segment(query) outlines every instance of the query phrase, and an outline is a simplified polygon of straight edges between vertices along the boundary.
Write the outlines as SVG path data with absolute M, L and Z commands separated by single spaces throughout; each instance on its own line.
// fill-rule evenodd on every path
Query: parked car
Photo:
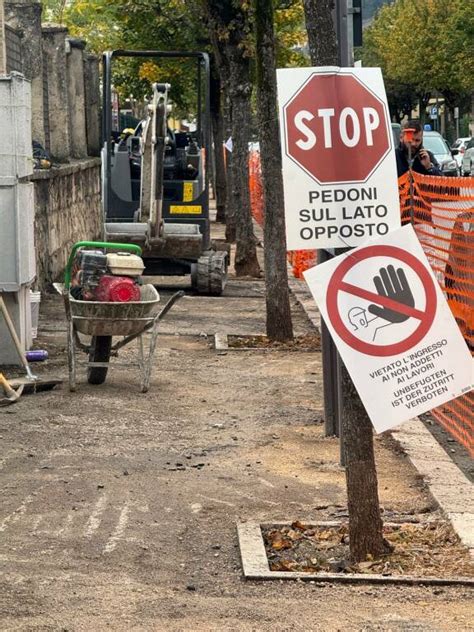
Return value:
M 394 147 L 396 148 L 398 147 L 400 143 L 401 125 L 396 123 L 392 123 L 391 125 L 392 135 L 393 135 Z
M 474 136 L 467 142 L 461 165 L 461 175 L 466 176 L 474 176 Z
M 470 140 L 470 137 L 462 137 L 457 139 L 451 147 L 451 153 L 456 161 L 458 165 L 459 170 L 461 173 L 461 167 L 463 158 L 467 145 Z
M 458 165 L 456 161 L 453 157 L 447 143 L 439 133 L 434 131 L 425 131 L 423 134 L 423 147 L 428 150 L 433 154 L 441 168 L 443 175 L 450 176 L 458 176 Z

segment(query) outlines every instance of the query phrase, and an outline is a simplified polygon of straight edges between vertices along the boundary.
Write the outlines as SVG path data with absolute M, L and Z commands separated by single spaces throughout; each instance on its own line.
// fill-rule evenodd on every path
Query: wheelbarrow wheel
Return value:
M 89 362 L 109 362 L 112 342 L 112 336 L 95 336 L 92 338 L 89 356 Z M 108 370 L 108 367 L 88 367 L 87 377 L 89 384 L 99 385 L 105 382 Z

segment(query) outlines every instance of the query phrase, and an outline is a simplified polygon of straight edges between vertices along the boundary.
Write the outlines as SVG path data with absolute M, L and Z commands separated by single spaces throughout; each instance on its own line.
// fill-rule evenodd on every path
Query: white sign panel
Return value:
M 279 69 L 277 73 L 285 203 L 287 246 L 289 250 L 352 247 L 360 245 L 370 238 L 384 235 L 400 226 L 400 215 L 396 165 L 390 121 L 382 75 L 379 68 L 345 68 L 323 67 L 313 68 Z
M 412 227 L 407 225 L 386 237 L 373 240 L 360 247 L 304 272 L 305 278 L 377 433 L 389 429 L 417 415 L 432 409 L 474 388 L 473 379 L 473 360 Z

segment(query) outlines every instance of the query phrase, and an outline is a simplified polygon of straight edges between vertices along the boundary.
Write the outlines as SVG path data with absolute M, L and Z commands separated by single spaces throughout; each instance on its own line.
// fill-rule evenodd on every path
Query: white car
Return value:
M 461 165 L 461 175 L 466 176 L 474 176 L 474 136 L 468 142 L 465 149 Z
M 454 143 L 451 148 L 451 152 L 454 158 L 457 163 L 459 170 L 461 170 L 462 161 L 466 148 L 466 146 L 471 139 L 471 137 L 462 137 L 457 139 Z
M 444 138 L 437 131 L 425 131 L 423 134 L 423 147 L 432 153 L 439 165 L 443 175 L 455 177 L 458 175 L 458 165 L 452 155 L 448 145 Z

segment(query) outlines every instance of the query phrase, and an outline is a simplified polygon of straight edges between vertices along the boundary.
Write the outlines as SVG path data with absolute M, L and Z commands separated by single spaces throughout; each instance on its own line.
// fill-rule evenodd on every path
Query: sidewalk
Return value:
M 245 581 L 242 576 L 236 532 L 237 521 L 248 520 L 263 522 L 334 519 L 345 515 L 345 480 L 336 439 L 324 437 L 320 352 L 230 351 L 217 355 L 211 343 L 216 332 L 237 335 L 265 333 L 264 281 L 231 278 L 223 298 L 185 296 L 165 319 L 158 345 L 150 393 L 140 395 L 138 378 L 132 370 L 112 369 L 104 386 L 90 387 L 80 371 L 77 392 L 59 391 L 22 397 L 16 406 L 0 409 L 0 427 L 3 443 L 0 463 L 3 492 L 0 525 L 3 570 L 0 603 L 1 630 L 115 630 L 200 631 L 469 630 L 473 619 L 472 594 L 465 587 L 347 586 L 314 583 Z M 380 497 L 385 518 L 437 516 L 439 511 L 415 468 L 390 438 L 376 438 Z M 65 320 L 61 297 L 50 295 L 42 305 L 39 346 L 49 348 L 51 361 L 37 371 L 66 377 Z M 300 335 L 315 329 L 296 299 L 291 298 L 295 329 Z M 134 350 L 126 348 L 122 358 L 130 357 Z

